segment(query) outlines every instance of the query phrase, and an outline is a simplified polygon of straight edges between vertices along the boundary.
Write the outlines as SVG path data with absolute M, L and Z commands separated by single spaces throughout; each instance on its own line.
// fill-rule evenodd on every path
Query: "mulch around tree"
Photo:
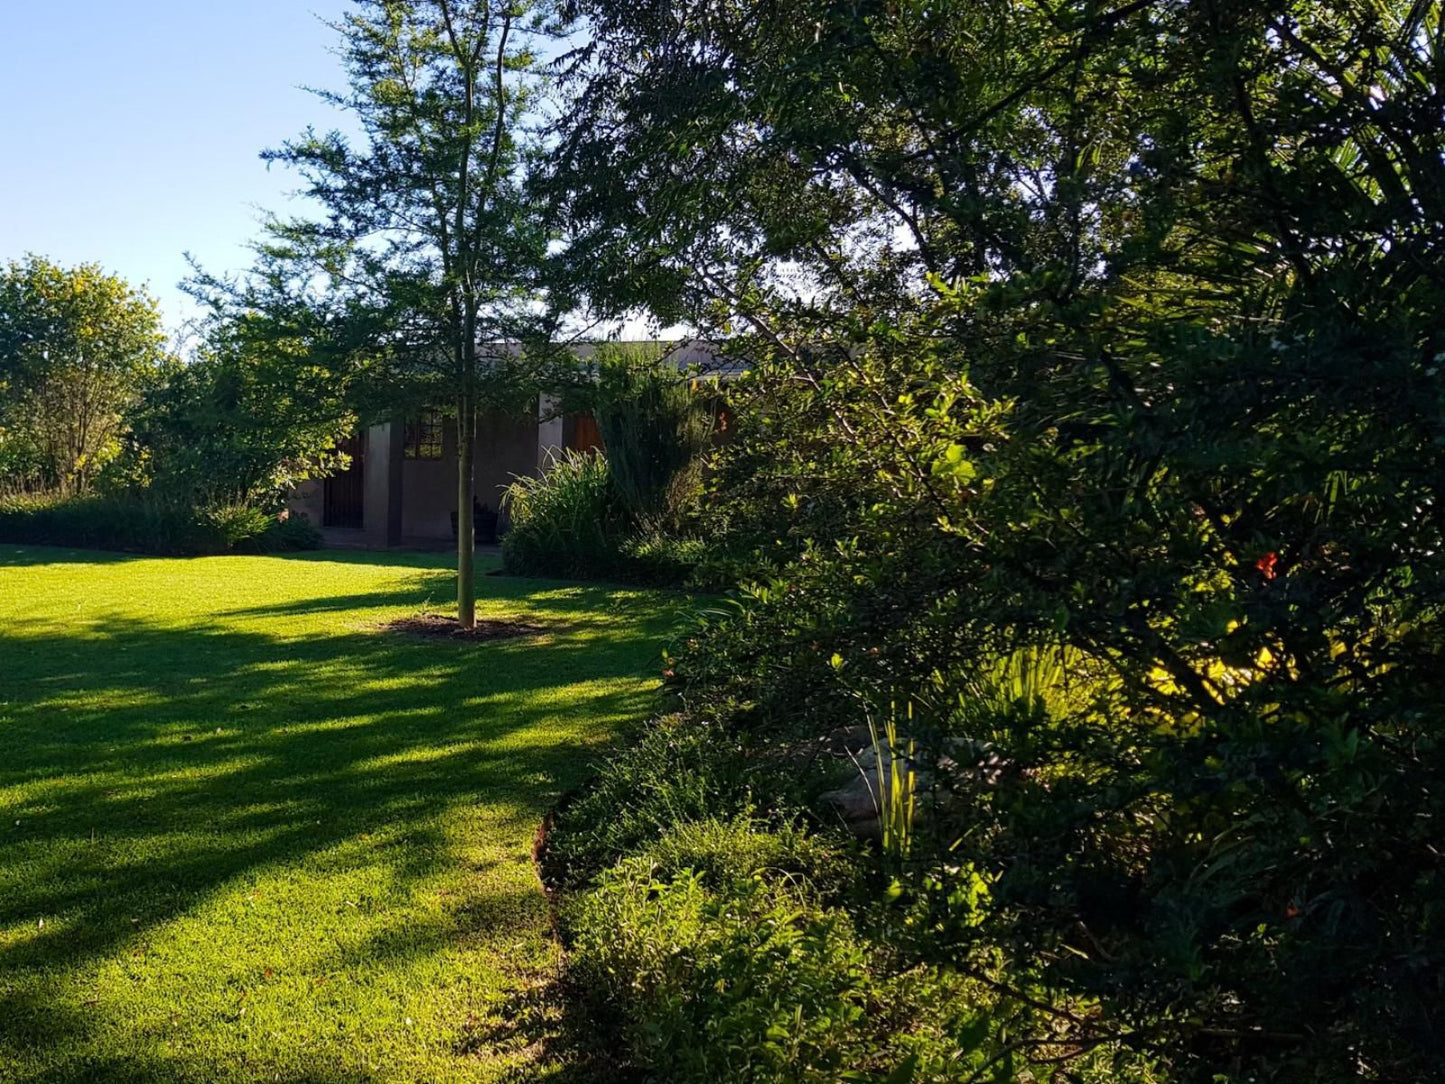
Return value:
M 485 641 L 536 636 L 552 630 L 545 627 L 507 619 L 478 619 L 473 629 L 459 628 L 456 618 L 437 614 L 421 614 L 415 616 L 397 619 L 382 626 L 385 631 L 397 632 L 419 637 L 434 638 L 446 638 L 470 641 Z

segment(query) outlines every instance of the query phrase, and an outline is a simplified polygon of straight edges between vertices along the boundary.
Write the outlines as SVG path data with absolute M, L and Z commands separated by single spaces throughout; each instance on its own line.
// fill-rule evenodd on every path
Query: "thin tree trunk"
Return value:
M 470 395 L 463 393 L 458 398 L 457 432 L 458 440 L 458 502 L 457 525 L 458 557 L 457 593 L 459 626 L 464 629 L 475 628 L 475 550 L 473 504 L 475 465 L 476 407 Z

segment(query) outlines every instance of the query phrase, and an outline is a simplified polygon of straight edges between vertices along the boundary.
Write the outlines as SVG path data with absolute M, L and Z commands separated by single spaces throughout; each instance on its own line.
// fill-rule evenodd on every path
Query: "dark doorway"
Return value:
M 364 524 L 364 480 L 365 434 L 356 434 L 338 443 L 338 450 L 350 456 L 351 461 L 347 470 L 335 474 L 325 480 L 324 526 L 340 528 L 361 528 Z

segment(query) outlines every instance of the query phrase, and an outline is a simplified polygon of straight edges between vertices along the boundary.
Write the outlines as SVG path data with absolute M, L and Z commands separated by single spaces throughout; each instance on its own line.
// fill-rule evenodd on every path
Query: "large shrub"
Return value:
M 984 740 L 993 760 L 899 877 L 912 921 L 884 935 L 888 947 L 958 970 L 996 963 L 1007 1002 L 1051 1006 L 1016 1042 L 1038 1078 L 1112 1042 L 1136 1046 L 1174 1080 L 1428 1080 L 1438 1071 L 1445 1032 L 1445 882 L 1432 829 L 1445 813 L 1442 715 L 1445 359 L 1439 4 L 1283 0 L 1178 4 L 796 5 L 706 5 L 708 16 L 598 1 L 593 79 L 573 118 L 571 204 L 592 267 L 611 269 L 635 301 L 683 281 L 750 337 L 754 398 L 715 487 L 726 541 L 755 580 L 744 605 L 677 658 L 677 690 L 690 711 L 756 743 L 790 744 L 862 718 L 867 705 L 907 698 L 942 735 Z M 1068 658 L 1069 697 L 975 696 L 1018 651 Z M 1073 1046 L 1050 1046 L 1043 1020 L 1071 1020 Z
M 571 408 L 594 413 L 606 448 L 585 454 L 568 450 L 537 478 L 518 478 L 505 497 L 513 528 L 503 542 L 503 556 L 509 569 L 524 574 L 607 577 L 657 584 L 684 584 L 704 562 L 706 545 L 696 534 L 694 521 L 701 485 L 703 456 L 712 432 L 712 409 L 690 375 L 665 362 L 659 354 L 638 347 L 607 344 L 598 349 L 595 370 L 566 397 Z
M 609 344 L 599 348 L 597 383 L 591 394 L 593 409 L 606 449 L 614 490 L 635 524 L 650 535 L 676 530 L 696 501 L 701 480 L 702 458 L 712 436 L 713 422 L 708 403 L 699 392 L 695 375 L 668 363 L 663 356 L 643 348 Z

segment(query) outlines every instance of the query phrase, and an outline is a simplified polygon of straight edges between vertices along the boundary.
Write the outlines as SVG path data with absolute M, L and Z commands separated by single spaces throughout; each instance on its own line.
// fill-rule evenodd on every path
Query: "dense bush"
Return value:
M 695 387 L 695 375 L 668 363 L 661 355 L 641 348 L 609 344 L 599 348 L 597 382 L 588 398 L 606 448 L 613 488 L 632 521 L 648 536 L 677 530 L 694 507 L 700 487 L 703 457 L 713 432 L 712 414 Z
M 674 529 L 654 531 L 637 530 L 625 537 L 620 546 L 622 579 L 658 586 L 681 585 L 708 591 L 732 586 L 732 580 L 720 580 L 705 574 L 708 543 L 698 535 Z
M 706 546 L 696 533 L 696 514 L 703 469 L 703 456 L 714 428 L 708 399 L 696 389 L 694 378 L 648 349 L 611 344 L 599 348 L 594 371 L 567 395 L 568 408 L 595 414 L 606 449 L 584 454 L 568 450 L 538 478 L 520 478 L 506 493 L 512 528 L 503 541 L 503 558 L 509 570 L 523 574 L 609 578 L 660 585 L 687 583 L 705 562 Z M 715 578 L 697 584 L 714 587 Z
M 200 510 L 185 504 L 148 497 L 120 495 L 67 498 L 50 496 L 0 498 L 0 541 L 19 544 L 62 546 L 175 556 L 236 552 L 257 553 L 314 549 L 320 545 L 320 534 L 303 516 L 283 519 L 243 505 Z
M 519 477 L 507 490 L 503 501 L 511 525 L 501 541 L 504 566 L 514 574 L 527 575 L 611 579 L 659 585 L 677 585 L 686 582 L 699 562 L 703 543 L 671 531 L 642 529 L 628 512 L 613 482 L 610 458 L 599 452 L 580 453 L 569 449 L 540 475 Z
M 270 519 L 265 530 L 259 537 L 259 548 L 264 552 L 287 552 L 320 549 L 323 543 L 323 537 L 319 529 L 303 514 L 284 513 Z
M 833 1084 L 838 1081 L 933 1082 L 1013 1079 L 1017 1056 L 1004 1037 L 1014 1022 L 987 980 L 970 979 L 951 969 L 913 965 L 858 927 L 858 914 L 836 904 L 852 891 L 858 868 L 834 847 L 793 828 L 760 830 L 746 821 L 701 820 L 678 827 L 600 876 L 591 890 L 571 898 L 563 911 L 573 977 L 611 1012 L 618 1012 L 632 1058 L 655 1079 L 686 1084 L 722 1081 Z M 1070 1080 L 1095 1082 L 1154 1081 L 1146 1062 L 1126 1050 L 1079 1050 Z M 1059 1033 L 1055 1045 L 1067 1050 L 1068 1039 Z
M 741 606 L 676 655 L 674 689 L 688 713 L 755 749 L 794 747 L 902 701 L 945 748 L 980 753 L 897 875 L 901 923 L 853 930 L 923 965 L 993 975 L 1007 1005 L 1043 1007 L 1011 1039 L 1033 1076 L 1072 1074 L 1089 1050 L 1135 1048 L 1173 1081 L 1430 1080 L 1445 1055 L 1445 877 L 1432 830 L 1443 815 L 1445 659 L 1445 429 L 1440 6 L 1331 0 L 953 5 L 719 4 L 673 8 L 582 2 L 598 33 L 562 174 L 581 249 L 615 296 L 722 317 L 753 365 L 738 433 L 714 482 L 714 539 L 752 580 Z M 1063 659 L 1039 697 L 1003 678 L 1017 658 Z M 1050 1042 L 1056 1021 L 1070 1020 L 1071 1044 Z

